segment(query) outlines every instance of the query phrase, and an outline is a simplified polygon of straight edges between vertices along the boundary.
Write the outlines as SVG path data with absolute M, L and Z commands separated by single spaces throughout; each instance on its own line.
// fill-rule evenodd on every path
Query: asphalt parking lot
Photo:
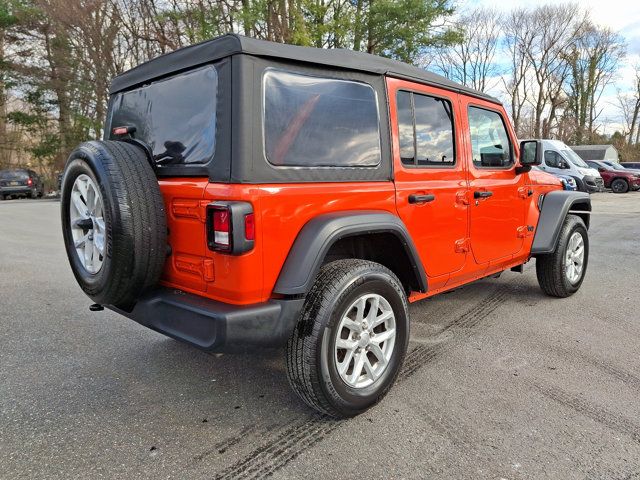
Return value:
M 48 200 L 0 201 L 0 478 L 209 478 L 296 478 L 640 479 L 640 194 L 606 194 L 593 195 L 590 265 L 581 291 L 565 301 L 546 297 L 539 290 L 532 261 L 523 275 L 510 272 L 413 305 L 410 353 L 397 385 L 380 405 L 356 419 L 339 422 L 316 415 L 299 402 L 287 385 L 282 351 L 263 351 L 242 355 L 209 355 L 157 334 L 111 312 L 92 313 L 67 264 L 59 226 L 59 203 Z

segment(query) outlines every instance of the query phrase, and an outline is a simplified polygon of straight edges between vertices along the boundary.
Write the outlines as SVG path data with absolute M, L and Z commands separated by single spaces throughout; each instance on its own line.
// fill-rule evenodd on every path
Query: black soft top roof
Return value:
M 260 57 L 268 57 L 358 71 L 390 76 L 410 80 L 467 94 L 500 104 L 500 101 L 488 95 L 461 85 L 444 77 L 409 65 L 401 62 L 366 53 L 343 49 L 325 49 L 296 46 L 260 40 L 235 34 L 229 34 L 174 51 L 146 62 L 114 78 L 109 89 L 111 94 L 122 91 L 172 73 L 215 61 L 233 55 L 242 53 Z

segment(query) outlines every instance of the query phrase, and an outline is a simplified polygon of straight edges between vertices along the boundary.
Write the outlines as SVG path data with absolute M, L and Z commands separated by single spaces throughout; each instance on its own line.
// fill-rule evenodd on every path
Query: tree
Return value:
M 449 79 L 483 92 L 492 86 L 487 83 L 500 72 L 500 68 L 495 62 L 495 56 L 499 45 L 500 29 L 502 19 L 501 14 L 494 9 L 477 8 L 460 16 L 455 23 L 456 28 L 461 32 L 461 41 L 448 48 L 438 48 L 434 50 L 434 65 Z
M 431 47 L 444 47 L 459 41 L 461 33 L 447 24 L 447 19 L 455 11 L 448 0 L 357 0 L 353 49 L 390 57 L 409 63 L 415 63 L 424 49 Z
M 605 87 L 611 83 L 620 61 L 625 54 L 625 47 L 622 38 L 609 29 L 597 27 L 590 22 L 586 22 L 568 51 L 563 57 L 567 62 L 571 70 L 571 76 L 569 84 L 569 108 L 576 120 L 575 142 L 579 144 L 585 140 L 591 142 L 595 128 L 595 122 L 600 113 L 597 106 Z

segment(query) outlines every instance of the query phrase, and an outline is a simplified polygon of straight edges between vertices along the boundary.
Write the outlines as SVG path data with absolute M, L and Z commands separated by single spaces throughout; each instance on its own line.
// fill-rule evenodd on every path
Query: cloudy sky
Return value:
M 597 24 L 608 27 L 622 36 L 627 41 L 627 56 L 620 68 L 614 83 L 605 90 L 600 107 L 604 109 L 601 118 L 605 124 L 604 133 L 612 134 L 615 129 L 620 126 L 620 114 L 617 107 L 617 89 L 624 91 L 633 88 L 634 76 L 633 65 L 640 65 L 640 0 L 581 0 L 576 3 L 590 12 L 591 19 Z M 489 7 L 504 11 L 519 7 L 530 7 L 552 3 L 570 3 L 535 0 L 502 0 L 498 1 L 486 0 L 459 0 L 457 4 L 459 10 L 481 6 Z M 499 94 L 499 90 L 493 93 Z

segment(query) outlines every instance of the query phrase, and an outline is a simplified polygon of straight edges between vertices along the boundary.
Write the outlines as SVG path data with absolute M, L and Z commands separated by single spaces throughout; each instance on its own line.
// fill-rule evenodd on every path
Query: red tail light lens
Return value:
M 32 186 L 33 182 L 32 178 L 29 177 L 27 181 L 27 185 L 30 186 Z
M 251 241 L 255 240 L 255 217 L 253 212 L 249 214 L 245 215 L 245 239 Z
M 214 248 L 220 250 L 227 251 L 231 249 L 231 239 L 230 235 L 231 231 L 231 214 L 228 208 L 222 207 L 216 207 L 213 212 L 213 220 Z

